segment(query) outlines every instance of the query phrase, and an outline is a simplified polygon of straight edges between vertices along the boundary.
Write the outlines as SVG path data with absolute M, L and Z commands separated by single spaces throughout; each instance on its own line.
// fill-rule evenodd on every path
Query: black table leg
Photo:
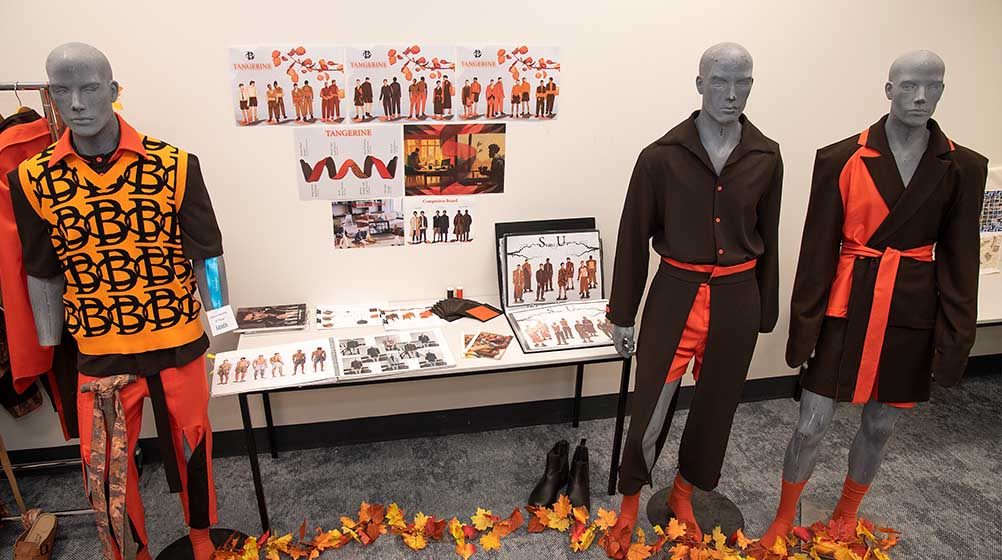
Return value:
M 575 392 L 573 407 L 573 427 L 575 428 L 579 427 L 580 413 L 582 393 L 582 389 L 584 370 L 584 364 L 582 363 L 577 365 Z
M 613 446 L 610 469 L 610 475 L 608 493 L 610 496 L 616 494 L 616 489 L 619 469 L 627 402 L 631 369 L 631 360 L 627 359 L 623 361 L 616 422 L 613 442 Z
M 249 459 L 262 528 L 262 533 L 267 532 L 270 526 L 263 486 L 257 454 L 257 449 L 256 442 L 253 431 L 253 426 L 250 415 L 247 397 L 244 393 L 238 395 L 245 438 L 245 443 Z
M 266 392 L 261 394 L 265 416 L 268 441 L 271 457 L 277 459 L 278 457 L 275 434 L 272 411 L 269 393 Z

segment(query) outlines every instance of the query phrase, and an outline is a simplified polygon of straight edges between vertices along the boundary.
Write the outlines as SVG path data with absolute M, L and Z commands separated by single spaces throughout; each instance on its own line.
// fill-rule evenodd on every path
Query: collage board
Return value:
M 300 201 L 327 201 L 331 204 L 332 246 L 335 250 L 425 245 L 460 245 L 474 240 L 477 220 L 474 195 L 501 194 L 505 192 L 506 121 L 544 122 L 557 118 L 560 93 L 560 48 L 552 46 L 487 44 L 475 45 L 433 45 L 413 43 L 345 46 L 317 45 L 260 45 L 229 48 L 229 60 L 234 123 L 245 128 L 281 126 L 294 128 L 297 187 Z
M 357 338 L 332 339 L 340 372 L 339 379 L 358 379 L 410 372 L 425 371 L 453 367 L 456 363 L 441 332 L 435 329 L 395 332 Z

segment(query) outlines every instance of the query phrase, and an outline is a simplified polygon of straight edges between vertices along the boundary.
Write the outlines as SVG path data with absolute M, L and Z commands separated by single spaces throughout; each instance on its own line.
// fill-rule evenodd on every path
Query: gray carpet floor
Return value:
M 411 516 L 419 510 L 438 517 L 471 516 L 479 505 L 505 515 L 522 504 L 541 473 L 544 455 L 557 439 L 589 438 L 593 509 L 618 507 L 619 498 L 605 495 L 614 420 L 585 421 L 577 430 L 566 424 L 283 453 L 278 460 L 261 455 L 272 522 L 278 530 L 295 530 L 305 517 L 311 526 L 335 528 L 342 513 L 354 516 L 360 502 L 397 503 Z M 949 392 L 935 388 L 932 402 L 911 411 L 898 425 L 880 473 L 862 507 L 861 514 L 904 531 L 893 559 L 1002 558 L 1002 376 L 976 378 Z M 797 417 L 797 404 L 788 399 L 740 405 L 718 491 L 733 499 L 745 515 L 748 535 L 760 535 L 771 520 L 778 498 L 782 454 Z M 833 507 L 845 476 L 847 451 L 859 422 L 859 407 L 841 406 L 803 499 Z M 247 458 L 233 457 L 214 461 L 222 526 L 255 533 L 260 528 Z M 156 552 L 185 533 L 178 499 L 168 494 L 161 465 L 149 465 L 141 480 L 152 550 Z M 86 507 L 77 473 L 22 477 L 23 490 L 29 504 L 54 509 Z M 524 559 L 571 558 L 566 536 L 551 532 L 532 536 L 523 530 L 503 540 L 501 551 L 480 552 L 473 558 Z M 100 551 L 91 516 L 61 519 L 54 559 L 99 559 Z M 420 554 L 408 550 L 397 537 L 384 537 L 365 550 L 352 544 L 340 551 L 328 552 L 322 558 L 456 558 L 449 544 L 433 544 Z M 681 411 L 656 472 L 656 488 L 643 490 L 642 505 L 656 489 L 671 483 L 673 461 L 686 411 Z M 12 523 L 0 528 L 0 551 L 10 551 L 19 530 Z M 595 546 L 575 558 L 603 558 L 601 548 Z M 0 484 L 0 493 L 7 504 L 13 503 L 6 484 Z

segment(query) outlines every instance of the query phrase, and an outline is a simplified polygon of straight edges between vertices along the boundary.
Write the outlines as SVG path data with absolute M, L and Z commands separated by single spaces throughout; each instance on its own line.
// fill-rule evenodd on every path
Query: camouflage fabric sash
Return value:
M 87 472 L 90 500 L 95 513 L 104 555 L 107 560 L 115 560 L 118 542 L 121 546 L 121 556 L 123 560 L 131 560 L 135 558 L 137 550 L 129 525 L 125 502 L 128 471 L 128 445 L 126 427 L 126 418 L 119 391 L 128 384 L 135 381 L 137 377 L 130 375 L 116 375 L 85 384 L 80 389 L 82 393 L 94 392 L 94 400 L 91 450 Z M 106 496 L 105 479 L 109 483 Z

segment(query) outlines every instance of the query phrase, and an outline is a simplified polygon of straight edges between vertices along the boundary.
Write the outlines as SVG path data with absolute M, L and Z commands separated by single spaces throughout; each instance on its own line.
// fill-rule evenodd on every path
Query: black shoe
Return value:
M 582 439 L 580 444 L 577 446 L 570 469 L 569 482 L 567 488 L 567 494 L 571 504 L 574 507 L 584 506 L 590 509 L 590 491 L 588 450 L 586 446 L 586 440 Z
M 529 497 L 528 506 L 550 506 L 556 502 L 560 491 L 566 486 L 568 478 L 568 466 L 569 444 L 566 440 L 561 440 L 549 451 L 546 457 L 546 463 L 544 475 L 535 487 Z

